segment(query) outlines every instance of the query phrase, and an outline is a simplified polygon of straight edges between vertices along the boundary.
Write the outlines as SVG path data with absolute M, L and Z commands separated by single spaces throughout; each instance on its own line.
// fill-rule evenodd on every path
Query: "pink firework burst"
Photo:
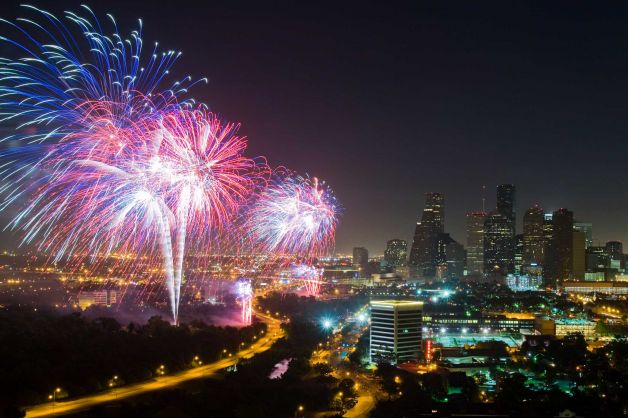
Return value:
M 310 258 L 326 253 L 333 247 L 338 212 L 339 208 L 332 191 L 316 178 L 296 176 L 283 176 L 266 187 L 253 206 L 248 226 L 254 242 L 264 251 L 279 254 L 287 254 Z

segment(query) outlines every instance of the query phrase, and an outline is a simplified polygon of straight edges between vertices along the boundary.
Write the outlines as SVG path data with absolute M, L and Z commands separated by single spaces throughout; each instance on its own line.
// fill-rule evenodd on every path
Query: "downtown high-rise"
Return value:
M 472 212 L 467 215 L 467 274 L 472 275 L 482 274 L 484 271 L 484 225 L 487 215 L 485 212 Z
M 409 259 L 410 266 L 414 267 L 418 275 L 424 277 L 435 277 L 438 259 L 438 242 L 439 234 L 444 233 L 444 198 L 442 194 L 431 192 L 426 194 L 425 207 L 419 221 L 416 226 Z
M 498 273 L 503 275 L 514 272 L 514 238 L 512 234 L 512 224 L 511 220 L 497 210 L 495 210 L 488 214 L 484 224 L 484 273 Z
M 546 260 L 547 269 L 544 275 L 546 279 L 550 279 L 557 284 L 561 284 L 564 280 L 569 280 L 573 278 L 573 257 L 574 219 L 573 212 L 563 208 L 552 213 L 552 228 L 551 253 Z
M 515 186 L 511 184 L 502 184 L 497 186 L 497 194 L 496 205 L 497 211 L 506 217 L 511 225 L 513 239 L 516 232 L 516 208 L 515 210 L 516 203 Z
M 544 235 L 544 221 L 545 221 L 543 209 L 537 205 L 526 210 L 523 219 L 523 249 L 522 272 L 538 271 L 543 264 L 546 244 L 546 239 Z

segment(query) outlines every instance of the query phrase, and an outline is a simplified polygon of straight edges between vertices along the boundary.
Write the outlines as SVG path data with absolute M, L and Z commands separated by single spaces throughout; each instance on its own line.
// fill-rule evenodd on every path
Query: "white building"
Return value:
M 422 320 L 423 302 L 413 301 L 384 300 L 386 301 L 371 301 L 370 306 L 371 325 L 370 330 L 370 362 L 385 361 L 396 363 L 411 360 L 418 360 L 422 341 Z

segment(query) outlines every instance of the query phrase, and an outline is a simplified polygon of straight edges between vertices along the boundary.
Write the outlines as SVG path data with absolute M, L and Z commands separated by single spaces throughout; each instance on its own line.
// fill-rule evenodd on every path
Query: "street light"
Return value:
M 294 415 L 295 417 L 296 418 L 298 415 L 303 416 L 302 414 L 304 410 L 304 406 L 303 405 L 299 405 L 296 410 Z

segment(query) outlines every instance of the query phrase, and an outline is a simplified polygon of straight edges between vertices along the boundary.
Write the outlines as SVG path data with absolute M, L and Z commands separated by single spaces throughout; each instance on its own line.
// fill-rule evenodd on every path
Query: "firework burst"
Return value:
M 325 253 L 333 247 L 335 230 L 337 222 L 338 205 L 332 191 L 316 178 L 296 176 L 282 176 L 267 187 L 261 194 L 253 206 L 251 218 L 247 228 L 252 235 L 254 241 L 266 252 L 295 255 L 308 258 L 314 257 Z
M 253 188 L 253 183 L 263 176 L 265 165 L 243 156 L 247 141 L 237 135 L 238 125 L 223 122 L 215 115 L 193 105 L 193 100 L 176 100 L 192 84 L 189 77 L 164 89 L 159 88 L 179 54 L 172 51 L 159 54 L 154 50 L 145 65 L 141 64 L 141 27 L 124 40 L 116 32 L 109 38 L 99 31 L 100 25 L 68 11 L 66 18 L 80 26 L 92 54 L 89 62 L 79 62 L 78 42 L 58 19 L 44 11 L 33 9 L 53 24 L 51 31 L 29 20 L 21 20 L 41 30 L 48 39 L 40 42 L 23 28 L 6 21 L 27 39 L 29 46 L 2 37 L 27 55 L 19 60 L 0 59 L 0 103 L 4 122 L 23 120 L 17 127 L 17 134 L 10 137 L 19 146 L 3 151 L 4 166 L 2 190 L 5 194 L 2 210 L 17 202 L 22 195 L 34 196 L 9 224 L 10 228 L 23 231 L 23 244 L 37 244 L 39 249 L 50 253 L 55 260 L 106 257 L 116 251 L 141 251 L 160 261 L 165 272 L 173 319 L 177 321 L 184 256 L 191 235 L 197 248 L 203 248 L 209 243 L 212 231 L 229 223 L 230 216 Z

